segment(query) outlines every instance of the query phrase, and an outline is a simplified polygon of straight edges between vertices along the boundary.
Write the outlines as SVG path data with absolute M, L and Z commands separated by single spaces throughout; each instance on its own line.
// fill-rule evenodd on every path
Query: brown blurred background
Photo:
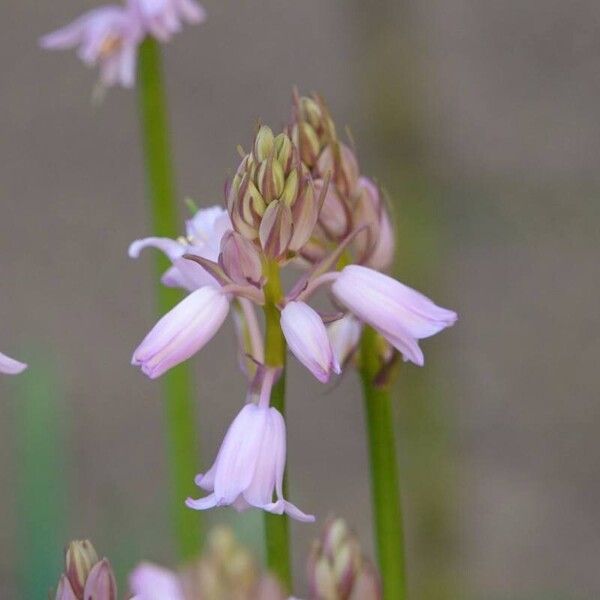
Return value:
M 385 186 L 394 205 L 400 240 L 397 275 L 462 315 L 457 327 L 423 344 L 429 361 L 423 370 L 406 366 L 397 395 L 398 435 L 409 542 L 410 581 L 414 599 L 591 599 L 600 597 L 599 371 L 600 113 L 600 4 L 591 0 L 470 1 L 206 1 L 210 21 L 198 28 L 187 27 L 165 50 L 179 193 L 205 206 L 221 201 L 224 177 L 237 165 L 236 143 L 248 144 L 258 118 L 277 127 L 287 119 L 292 85 L 324 94 L 339 124 L 349 124 L 364 168 Z M 36 38 L 97 4 L 87 0 L 4 0 L 0 30 L 0 173 L 1 349 L 32 363 L 27 379 L 0 380 L 0 596 L 7 600 L 26 598 L 24 582 L 35 568 L 31 552 L 61 553 L 55 542 L 88 535 L 116 563 L 121 576 L 141 557 L 172 564 L 174 555 L 167 518 L 167 480 L 159 387 L 128 365 L 131 351 L 154 322 L 150 256 L 133 262 L 125 254 L 130 240 L 151 234 L 145 201 L 134 92 L 111 91 L 100 107 L 91 106 L 94 77 L 70 54 L 45 54 L 36 48 Z M 353 374 L 328 393 L 294 362 L 290 373 L 289 458 L 292 500 L 323 519 L 332 511 L 349 519 L 372 554 L 366 454 L 360 396 Z M 229 326 L 195 361 L 203 452 L 198 470 L 211 462 L 225 428 L 243 400 L 243 379 L 235 370 L 233 332 Z M 237 518 L 225 510 L 210 514 L 211 522 L 230 521 L 250 544 L 262 523 L 256 513 Z M 300 594 L 304 556 L 317 526 L 293 526 Z M 44 451 L 47 432 L 58 435 L 56 462 Z M 27 406 L 39 406 L 39 422 L 31 427 Z M 50 500 L 61 505 L 43 515 Z

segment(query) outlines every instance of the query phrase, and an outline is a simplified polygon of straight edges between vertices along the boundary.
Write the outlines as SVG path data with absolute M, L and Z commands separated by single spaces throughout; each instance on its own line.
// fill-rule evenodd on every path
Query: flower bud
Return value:
M 318 136 L 312 126 L 308 123 L 304 122 L 300 122 L 293 127 L 293 140 L 299 151 L 301 160 L 311 169 L 316 163 L 320 153 L 321 147 Z
M 330 144 L 324 149 L 319 158 L 316 168 L 319 174 L 323 177 L 330 173 L 335 184 L 344 197 L 347 198 L 353 193 L 357 184 L 359 176 L 359 169 L 357 160 L 352 150 L 344 144 L 339 142 L 335 142 Z
M 311 597 L 317 600 L 379 600 L 381 594 L 377 584 L 377 578 L 370 564 L 364 559 L 357 539 L 349 529 L 344 520 L 337 518 L 329 521 L 326 525 L 319 540 L 314 543 L 309 559 L 308 570 Z
M 90 572 L 85 585 L 84 596 L 84 600 L 117 600 L 117 590 L 115 578 L 110 564 L 108 560 L 105 558 L 94 566 Z
M 258 182 L 259 190 L 264 200 L 268 204 L 273 200 L 280 197 L 283 191 L 285 183 L 285 178 L 283 169 L 280 163 L 271 156 L 261 163 L 258 174 Z
M 275 148 L 277 160 L 281 165 L 285 174 L 289 173 L 291 168 L 294 156 L 294 150 L 292 142 L 288 135 L 281 133 L 275 139 Z
M 60 579 L 55 598 L 55 600 L 81 600 L 83 597 L 83 588 L 80 595 L 76 595 L 72 587 L 68 578 L 63 574 Z
M 66 575 L 75 596 L 82 599 L 86 581 L 90 572 L 99 559 L 95 550 L 92 544 L 89 540 L 77 540 L 71 542 L 68 546 L 65 555 L 65 559 Z
M 219 264 L 226 274 L 235 282 L 244 285 L 249 283 L 257 285 L 261 279 L 262 273 L 262 267 L 260 257 L 254 245 L 242 235 L 234 231 L 227 231 L 223 237 L 221 243 L 221 252 L 219 258 Z
M 272 154 L 274 146 L 274 136 L 272 130 L 267 126 L 261 126 L 256 136 L 254 144 L 254 154 L 258 162 L 264 161 Z

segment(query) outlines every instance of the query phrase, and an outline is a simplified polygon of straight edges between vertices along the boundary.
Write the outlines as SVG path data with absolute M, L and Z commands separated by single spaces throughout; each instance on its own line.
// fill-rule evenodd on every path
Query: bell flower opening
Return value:
M 352 313 L 362 321 L 370 325 L 380 332 L 395 348 L 401 352 L 405 360 L 410 361 L 420 366 L 424 365 L 424 357 L 417 340 L 429 337 L 454 324 L 458 315 L 453 311 L 438 306 L 424 295 L 388 276 L 363 266 L 351 265 L 346 267 L 339 273 L 331 287 L 334 297 Z
M 198 24 L 206 21 L 206 13 L 203 7 L 193 0 L 129 0 L 129 6 L 136 11 L 146 30 L 157 39 L 162 42 L 167 42 L 177 33 L 182 29 L 182 22 L 193 24 Z
M 221 290 L 210 286 L 205 286 L 191 293 L 158 321 L 133 354 L 132 364 L 140 367 L 145 374 L 153 380 L 174 366 L 186 360 L 201 349 L 216 333 L 223 323 L 229 311 L 229 300 Z

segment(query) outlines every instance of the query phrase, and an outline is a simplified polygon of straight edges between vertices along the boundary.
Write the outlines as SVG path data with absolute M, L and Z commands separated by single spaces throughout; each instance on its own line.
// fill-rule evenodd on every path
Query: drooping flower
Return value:
M 281 327 L 290 349 L 302 364 L 307 367 L 320 382 L 327 383 L 332 372 L 340 374 L 341 368 L 334 353 L 324 324 L 318 313 L 304 302 L 291 301 L 287 304 L 281 313 Z
M 27 368 L 26 364 L 16 360 L 0 352 L 0 373 L 9 374 L 19 374 Z
M 343 269 L 335 279 L 331 289 L 336 299 L 359 319 L 375 328 L 403 355 L 404 359 L 421 366 L 425 363 L 423 354 L 418 344 L 418 340 L 429 337 L 454 324 L 458 318 L 455 312 L 438 306 L 427 297 L 394 279 L 377 271 L 358 265 L 349 265 Z
M 212 206 L 197 211 L 192 218 L 186 221 L 186 237 L 177 239 L 152 237 L 136 240 L 129 247 L 129 256 L 136 259 L 144 248 L 151 247 L 159 249 L 173 262 L 173 266 L 164 273 L 161 280 L 164 285 L 185 289 L 191 292 L 205 285 L 217 285 L 216 280 L 204 269 L 196 263 L 182 258 L 184 254 L 192 254 L 215 262 L 219 256 L 221 242 L 224 234 L 232 229 L 231 221 L 226 210 L 219 206 Z
M 286 514 L 299 521 L 314 522 L 314 516 L 305 514 L 283 497 L 283 480 L 286 457 L 286 428 L 282 415 L 274 408 L 269 406 L 270 395 L 276 372 L 272 369 L 267 369 L 257 374 L 256 381 L 261 383 L 258 397 L 250 396 L 250 401 L 245 405 L 229 427 L 214 464 L 206 473 L 198 475 L 195 480 L 196 485 L 209 492 L 209 496 L 196 500 L 188 498 L 185 504 L 192 509 L 203 510 L 220 506 L 232 505 L 240 512 L 253 506 L 275 514 Z
M 206 20 L 206 14 L 205 9 L 193 0 L 129 0 L 129 4 L 137 13 L 145 29 L 156 38 L 162 42 L 169 41 L 173 35 L 179 32 L 182 27 L 182 22 L 187 22 L 191 24 L 197 24 Z
M 44 36 L 39 40 L 43 49 L 58 50 L 77 48 L 78 57 L 88 66 L 98 66 L 100 70 L 100 81 L 104 86 L 109 87 L 119 84 L 130 89 L 134 84 L 138 47 L 144 36 L 143 28 L 138 17 L 131 8 L 114 5 L 107 5 L 87 12 L 68 25 Z
M 203 347 L 216 333 L 223 323 L 229 311 L 229 298 L 219 289 L 209 285 L 199 288 L 190 294 L 160 319 L 135 351 L 132 358 L 132 364 L 141 367 L 142 371 L 152 379 L 157 378 L 169 369 L 189 358 Z

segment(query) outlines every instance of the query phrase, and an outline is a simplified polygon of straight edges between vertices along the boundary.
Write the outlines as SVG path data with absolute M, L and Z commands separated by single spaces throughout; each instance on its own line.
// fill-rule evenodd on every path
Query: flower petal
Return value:
M 294 354 L 313 374 L 321 383 L 326 383 L 329 379 L 331 372 L 340 373 L 340 366 L 334 355 L 323 321 L 316 311 L 303 302 L 293 301 L 287 304 L 281 314 L 281 327 L 290 349 Z
M 27 364 L 23 363 L 12 358 L 0 352 L 0 373 L 9 374 L 19 374 L 27 368 Z
M 138 565 L 129 576 L 129 584 L 132 593 L 136 595 L 139 600 L 185 600 L 184 594 L 179 579 L 175 573 L 167 569 L 151 563 L 144 562 Z

